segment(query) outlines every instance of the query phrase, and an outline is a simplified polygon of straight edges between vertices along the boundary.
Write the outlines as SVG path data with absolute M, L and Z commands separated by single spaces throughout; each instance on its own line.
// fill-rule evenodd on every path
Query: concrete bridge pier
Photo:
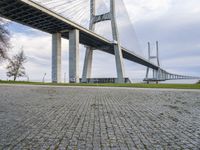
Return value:
M 165 80 L 167 80 L 167 73 L 165 71 Z
M 152 59 L 156 59 L 157 60 L 157 64 L 159 68 L 157 69 L 153 69 L 153 80 L 155 80 L 158 85 L 159 80 L 162 80 L 163 74 L 163 72 L 160 68 L 159 58 L 159 54 L 158 41 L 156 41 L 156 55 L 151 55 L 151 45 L 149 41 L 148 44 L 148 60 L 151 61 Z M 151 68 L 147 67 L 146 74 L 146 80 L 148 80 L 149 73 L 149 69 Z
M 119 83 L 125 83 L 125 79 L 124 81 L 125 76 L 124 65 L 122 53 L 120 42 L 118 30 L 116 20 L 115 0 L 110 0 L 110 7 L 111 19 L 112 33 L 114 42 L 112 43 L 114 44 L 115 58 L 116 63 L 117 77 L 118 78 L 117 81 Z
M 156 79 L 157 77 L 157 71 L 155 70 L 153 70 L 153 79 Z
M 60 83 L 61 81 L 61 34 L 59 33 L 54 33 L 52 36 L 52 82 L 55 83 Z
M 163 80 L 165 80 L 165 72 L 163 70 Z
M 122 52 L 120 43 L 118 30 L 116 21 L 115 0 L 110 0 L 110 12 L 104 14 L 98 15 L 96 15 L 96 0 L 90 0 L 90 25 L 89 29 L 92 31 L 96 30 L 95 29 L 95 25 L 96 23 L 108 20 L 112 21 L 111 22 L 112 32 L 113 40 L 113 44 L 115 55 L 116 66 L 117 74 L 117 81 L 115 82 L 121 83 L 125 83 L 125 77 L 123 59 Z M 82 82 L 87 82 L 87 78 L 91 78 L 92 61 L 93 57 L 93 50 L 91 47 L 87 47 L 86 52 L 84 63 L 82 78 Z
M 158 84 L 160 79 L 161 81 L 162 79 L 162 73 L 160 72 L 162 72 L 159 68 L 157 71 L 157 80 L 159 81 L 155 82 Z
M 165 79 L 169 80 L 170 79 L 169 74 L 167 74 L 167 78 Z
M 162 71 L 160 69 L 159 74 L 159 79 L 162 80 Z
M 79 83 L 79 55 L 79 30 L 75 29 L 70 31 L 69 32 L 69 82 L 72 83 Z
M 82 82 L 85 83 L 86 83 L 88 78 L 91 78 L 92 69 L 93 53 L 93 49 L 90 47 L 88 47 L 87 46 L 86 51 L 84 62 L 82 77 Z M 96 0 L 90 0 L 90 21 L 89 30 L 93 31 L 94 33 L 95 28 L 95 24 L 93 20 L 94 20 L 96 13 Z
M 155 83 L 158 84 L 159 83 L 158 78 L 159 80 L 159 70 L 154 70 L 154 77 L 152 77 L 156 80 Z
M 85 83 L 86 83 L 88 78 L 91 78 L 92 68 L 93 53 L 93 52 L 92 48 L 88 47 L 86 50 L 85 59 L 84 60 L 84 64 L 82 78 L 82 82 Z

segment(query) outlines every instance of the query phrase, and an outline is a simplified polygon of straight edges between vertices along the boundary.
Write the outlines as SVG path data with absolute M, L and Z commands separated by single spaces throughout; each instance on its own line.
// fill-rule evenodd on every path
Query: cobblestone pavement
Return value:
M 111 149 L 116 150 L 120 149 L 124 150 L 129 149 L 147 149 L 151 150 L 156 149 L 189 149 L 200 150 L 200 91 L 184 91 L 154 90 L 115 88 L 61 87 L 24 86 L 16 86 L 0 85 L 0 149 L 66 149 L 72 149 L 76 150 L 81 149 Z

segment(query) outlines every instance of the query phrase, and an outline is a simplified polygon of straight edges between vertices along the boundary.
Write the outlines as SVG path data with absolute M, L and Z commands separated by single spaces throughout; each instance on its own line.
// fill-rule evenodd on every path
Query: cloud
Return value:
M 166 13 L 169 8 L 171 0 L 139 0 L 124 0 L 124 2 L 126 5 L 126 7 L 130 15 L 128 16 L 131 16 L 131 20 L 136 21 L 146 20 L 150 20 L 161 16 L 165 13 Z

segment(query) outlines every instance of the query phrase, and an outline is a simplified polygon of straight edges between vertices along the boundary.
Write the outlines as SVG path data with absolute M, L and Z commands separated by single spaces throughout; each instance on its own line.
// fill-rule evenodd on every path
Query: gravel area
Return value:
M 0 85 L 0 149 L 33 149 L 37 150 L 42 149 L 70 149 L 74 150 L 83 149 L 92 149 L 96 150 L 101 149 L 112 149 L 116 150 L 120 149 L 124 150 L 128 149 L 132 150 L 137 149 L 167 149 L 171 150 L 176 149 L 187 149 L 200 150 L 200 91 L 174 90 L 162 90 L 154 89 L 150 90 L 142 89 L 118 88 L 103 88 L 81 87 L 58 87 L 30 86 L 20 85 L 16 86 L 10 85 Z

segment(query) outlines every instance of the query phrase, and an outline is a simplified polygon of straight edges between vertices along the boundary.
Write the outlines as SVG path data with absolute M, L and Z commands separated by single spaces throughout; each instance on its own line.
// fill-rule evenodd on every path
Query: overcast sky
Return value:
M 149 40 L 152 44 L 153 50 L 156 40 L 159 40 L 160 46 L 160 59 L 162 67 L 168 71 L 185 75 L 200 76 L 200 1 L 198 0 L 124 0 L 132 23 L 133 23 L 135 32 L 137 37 L 132 38 L 128 37 L 125 40 L 125 36 L 121 35 L 122 40 L 134 43 L 135 38 L 139 41 L 140 47 L 143 52 L 144 56 L 147 54 L 147 43 Z M 11 33 L 12 37 L 11 42 L 12 48 L 10 55 L 17 53 L 22 46 L 29 61 L 25 64 L 26 71 L 30 79 L 34 81 L 41 81 L 44 73 L 47 73 L 46 81 L 50 81 L 51 77 L 51 35 L 25 26 L 13 22 L 7 27 Z M 95 50 L 92 77 L 116 77 L 115 61 L 114 56 Z M 125 61 L 125 66 L 126 76 L 132 79 L 144 78 L 146 68 L 129 61 Z M 66 77 L 68 81 L 68 41 L 63 39 L 62 40 L 62 80 L 64 80 L 64 75 L 66 72 Z M 6 75 L 5 64 L 0 67 L 0 79 L 7 79 Z M 82 72 L 83 60 L 85 52 L 84 48 L 81 46 L 80 65 L 80 72 Z M 125 34 L 126 29 L 123 30 Z

